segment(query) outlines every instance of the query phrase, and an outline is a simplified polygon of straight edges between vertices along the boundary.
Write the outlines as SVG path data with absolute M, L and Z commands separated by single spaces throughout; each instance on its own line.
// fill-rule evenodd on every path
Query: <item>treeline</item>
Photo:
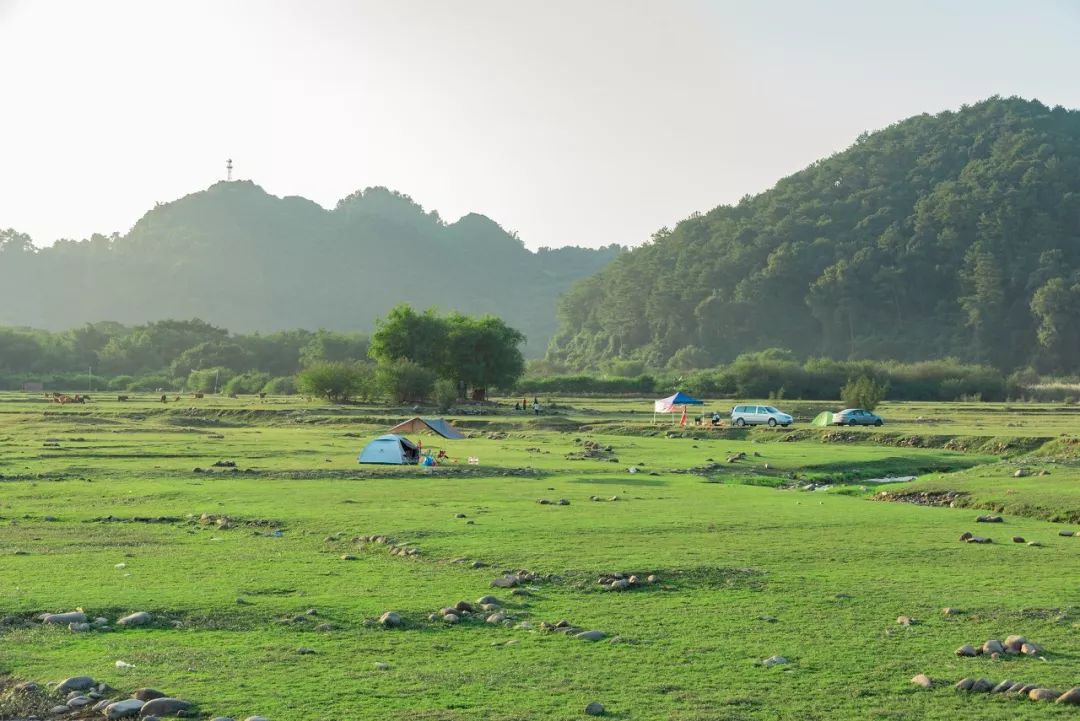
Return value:
M 366 334 L 325 331 L 292 330 L 265 334 L 236 334 L 198 319 L 188 320 L 166 320 L 132 326 L 111 322 L 89 323 L 71 330 L 55 332 L 21 328 L 0 328 L 0 389 L 21 389 L 25 383 L 41 383 L 48 390 L 127 390 L 131 391 L 178 390 L 209 392 L 216 390 L 229 393 L 293 392 L 293 377 L 304 368 L 327 362 L 351 362 L 367 358 L 370 342 Z
M 803 357 L 916 361 L 949 356 L 1010 371 L 1030 366 L 1042 373 L 1076 373 L 1080 365 L 1080 112 L 1015 98 L 994 98 L 954 112 L 917 116 L 859 138 L 851 148 L 814 163 L 761 194 L 686 219 L 577 284 L 559 302 L 560 327 L 547 356 L 577 369 L 598 369 L 608 360 L 634 358 L 654 367 L 697 368 L 731 362 L 741 353 L 783 346 Z
M 903 363 L 891 361 L 841 361 L 819 357 L 799 363 L 789 351 L 770 349 L 757 353 L 743 354 L 729 364 L 710 369 L 685 372 L 664 371 L 648 372 L 632 362 L 618 362 L 605 374 L 557 374 L 558 367 L 543 361 L 530 364 L 530 372 L 520 383 L 532 392 L 554 394 L 607 394 L 662 395 L 679 390 L 712 397 L 830 400 L 841 398 L 841 389 L 850 381 L 864 377 L 888 386 L 887 400 L 945 401 L 966 400 L 1000 401 L 1024 397 L 1038 378 L 1029 373 L 1015 373 L 1008 376 L 989 366 L 965 363 L 952 359 Z
M 433 308 L 421 313 L 402 303 L 376 322 L 375 334 L 299 330 L 270 333 L 235 334 L 200 320 L 167 320 L 130 327 L 111 322 L 89 324 L 63 332 L 0 327 L 0 388 L 12 390 L 40 382 L 45 390 L 190 391 L 236 394 L 304 392 L 338 402 L 357 397 L 365 399 L 420 400 L 438 395 L 443 406 L 470 392 L 481 401 L 489 388 L 512 389 L 524 370 L 524 334 L 493 315 L 474 317 L 454 312 L 440 315 Z

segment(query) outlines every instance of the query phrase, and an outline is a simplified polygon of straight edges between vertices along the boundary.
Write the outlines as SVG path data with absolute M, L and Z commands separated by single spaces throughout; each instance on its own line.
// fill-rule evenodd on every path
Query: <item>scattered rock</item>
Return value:
M 1006 692 L 1017 683 L 1010 679 L 1006 679 L 998 683 L 991 691 L 991 693 L 1002 693 Z
M 964 532 L 960 537 L 960 542 L 965 542 L 972 538 L 973 534 L 970 532 Z
M 377 670 L 385 671 L 390 670 L 390 665 L 384 662 L 375 662 L 373 667 Z
M 153 616 L 150 613 L 143 611 L 133 613 L 118 620 L 117 624 L 122 626 L 133 627 L 145 625 L 149 623 L 153 620 Z
M 133 698 L 144 702 L 159 698 L 167 697 L 167 694 L 152 688 L 138 688 L 132 694 Z
M 980 693 L 989 693 L 995 685 L 992 681 L 984 678 L 980 678 L 973 683 L 970 689 L 971 692 Z
M 982 652 L 986 654 L 1003 653 L 1005 649 L 1001 641 L 996 639 L 992 639 L 985 642 L 982 647 Z
M 600 703 L 595 701 L 588 704 L 585 708 L 585 714 L 592 716 L 600 716 L 605 714 L 605 707 Z
M 996 515 L 981 515 L 976 518 L 976 522 L 987 523 L 999 523 L 1003 522 L 1003 517 Z
M 924 674 L 918 674 L 911 679 L 911 683 L 924 688 L 931 688 L 933 684 L 932 680 L 928 676 Z
M 589 630 L 574 635 L 576 638 L 589 641 L 598 641 L 603 639 L 607 636 L 604 632 L 597 630 Z
M 776 665 L 780 665 L 787 664 L 788 661 L 784 656 L 775 655 L 770 657 L 763 660 L 761 664 L 766 667 L 770 667 Z
M 358 560 L 356 556 L 352 554 L 342 554 L 340 557 L 341 560 L 346 561 L 353 561 Z
M 1019 468 L 1014 472 L 1013 477 L 1018 478 L 1026 477 L 1030 475 L 1029 471 L 1023 468 Z
M 1056 699 L 1056 703 L 1071 705 L 1080 705 L 1080 686 L 1071 688 Z
M 956 656 L 961 657 L 974 657 L 978 655 L 978 651 L 974 647 L 970 645 L 963 645 L 954 652 Z
M 1041 547 L 1044 545 L 1043 544 L 1037 541 L 1029 541 L 1026 545 L 1030 547 Z
M 1021 653 L 1025 655 L 1029 655 L 1033 656 L 1037 655 L 1042 652 L 1042 648 L 1036 644 L 1029 642 L 1025 642 L 1021 647 Z
M 1058 532 L 1059 537 L 1060 536 L 1067 537 L 1071 537 L 1074 535 L 1074 531 L 1070 530 L 1062 530 Z
M 57 693 L 63 693 L 74 691 L 84 691 L 96 685 L 93 678 L 86 676 L 78 676 L 68 678 L 61 682 L 57 687 Z
M 496 578 L 491 581 L 491 586 L 497 588 L 512 588 L 518 584 L 518 580 L 515 576 L 505 575 Z
M 87 621 L 86 613 L 76 611 L 53 614 L 45 614 L 42 618 L 42 622 L 46 624 L 54 624 L 65 625 L 71 623 L 82 623 Z
M 948 616 L 953 616 L 958 615 L 962 612 L 958 609 L 953 607 L 946 607 L 942 609 L 943 615 Z
M 1036 688 L 1028 692 L 1028 698 L 1033 701 L 1054 701 L 1063 694 L 1060 692 L 1045 688 Z
M 119 719 L 137 716 L 144 706 L 144 701 L 134 698 L 119 701 L 109 704 L 104 709 L 104 713 L 107 719 Z
M 402 620 L 399 614 L 392 611 L 388 611 L 378 618 L 378 622 L 385 627 L 393 628 L 401 626 Z
M 966 543 L 983 544 L 988 544 L 992 543 L 992 539 L 987 537 L 975 536 L 970 537 L 972 538 L 967 539 Z
M 905 615 L 900 615 L 896 620 L 897 624 L 904 626 L 910 626 L 915 624 L 915 620 Z
M 146 702 L 141 708 L 140 715 L 144 717 L 153 715 L 156 716 L 176 716 L 180 713 L 188 710 L 193 706 L 190 702 L 176 698 L 168 697 L 161 697 Z
M 308 647 L 299 647 L 296 652 L 300 655 L 313 655 L 317 652 L 315 650 Z
M 1015 536 L 1011 538 L 1014 543 L 1022 544 L 1026 543 L 1026 541 L 1023 537 L 1019 536 Z

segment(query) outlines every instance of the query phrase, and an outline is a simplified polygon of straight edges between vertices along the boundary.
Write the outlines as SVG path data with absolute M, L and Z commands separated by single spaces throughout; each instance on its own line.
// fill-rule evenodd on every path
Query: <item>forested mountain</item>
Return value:
M 249 181 L 220 182 L 205 190 L 153 208 L 124 236 L 95 236 L 83 241 L 61 241 L 37 251 L 27 237 L 14 231 L 0 231 L 0 325 L 64 329 L 104 320 L 133 324 L 167 318 L 197 318 L 238 331 L 269 331 L 292 328 L 370 331 L 373 320 L 401 301 L 473 314 L 495 313 L 528 336 L 526 353 L 541 355 L 555 327 L 555 297 L 573 282 L 600 269 L 619 253 L 618 247 L 542 249 L 535 254 L 488 217 L 472 213 L 449 225 L 404 195 L 373 187 L 346 197 L 331 211 L 300 197 L 277 198 Z
M 1045 371 L 1080 371 L 1080 112 L 1015 98 L 992 98 L 956 112 L 917 116 L 858 139 L 852 147 L 784 179 L 764 193 L 689 218 L 618 259 L 598 274 L 575 285 L 559 302 L 560 327 L 548 358 L 585 368 L 615 357 L 640 359 L 652 365 L 702 367 L 731 359 L 741 353 L 777 346 L 801 355 L 910 360 L 951 356 L 1010 369 L 1031 364 Z

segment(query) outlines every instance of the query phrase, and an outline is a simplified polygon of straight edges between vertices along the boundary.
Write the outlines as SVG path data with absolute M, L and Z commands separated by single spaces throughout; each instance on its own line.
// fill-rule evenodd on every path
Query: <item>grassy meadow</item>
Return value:
M 1048 404 L 885 404 L 883 429 L 811 429 L 807 423 L 825 404 L 773 402 L 800 420 L 793 430 L 689 428 L 654 423 L 646 399 L 550 399 L 542 417 L 510 412 L 454 419 L 469 438 L 455 442 L 421 435 L 425 447 L 444 448 L 458 461 L 435 469 L 357 466 L 359 449 L 411 410 L 322 404 L 290 398 L 189 399 L 162 405 L 149 396 L 121 404 L 112 397 L 61 407 L 28 394 L 0 394 L 0 662 L 5 683 L 89 675 L 125 692 L 147 685 L 195 702 L 199 718 L 264 716 L 275 721 L 355 719 L 584 719 L 586 705 L 597 700 L 614 719 L 1060 719 L 1076 717 L 1072 708 L 993 694 L 958 694 L 951 685 L 963 677 L 1007 678 L 1065 690 L 1080 684 L 1080 539 L 1057 535 L 1080 520 L 1080 468 L 1071 439 L 1080 434 L 1080 411 Z M 955 648 L 1020 633 L 1045 648 L 1040 657 L 957 658 Z M 443 607 L 495 595 L 506 622 L 429 620 Z M 110 619 L 110 629 L 79 632 L 27 621 L 37 614 L 77 609 Z M 966 494 L 951 508 L 875 500 L 881 491 L 957 490 Z M 603 590 L 596 579 L 615 572 L 657 579 L 623 591 Z M 539 629 L 559 621 L 606 634 L 599 642 Z M 490 584 L 506 570 L 536 574 L 513 592 Z M 120 629 L 112 621 L 134 611 L 150 611 L 153 624 Z M 420 553 L 392 556 L 387 545 L 355 540 L 381 534 Z M 976 524 L 977 509 L 1000 509 L 1004 524 Z M 403 626 L 389 629 L 371 621 L 389 610 L 400 614 Z M 957 542 L 965 530 L 993 537 L 992 545 Z M 599 458 L 575 459 L 587 441 L 600 445 Z M 936 681 L 930 690 L 909 683 L 920 672 Z M 203 513 L 230 518 L 225 528 L 200 520 Z M 876 479 L 910 475 L 914 483 L 883 483 Z M 776 654 L 788 661 L 768 668 L 760 662 Z M 1011 543 L 1012 535 L 1041 545 Z

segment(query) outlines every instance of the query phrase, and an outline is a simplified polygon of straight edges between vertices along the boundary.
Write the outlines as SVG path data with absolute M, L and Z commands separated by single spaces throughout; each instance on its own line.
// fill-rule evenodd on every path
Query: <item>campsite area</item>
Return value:
M 0 697 L 0 719 L 46 713 L 58 700 L 45 683 L 87 675 L 120 698 L 146 686 L 188 701 L 194 716 L 309 721 L 336 719 L 585 719 L 588 705 L 615 719 L 1055 719 L 1075 716 L 1069 707 L 1010 694 L 956 691 L 960 679 L 1008 680 L 1063 692 L 1080 684 L 1080 538 L 1060 534 L 1080 529 L 1080 408 L 1053 404 L 882 404 L 883 428 L 813 428 L 823 404 L 774 402 L 797 419 L 792 428 L 715 429 L 652 418 L 653 399 L 545 397 L 543 415 L 511 411 L 513 398 L 484 415 L 447 415 L 462 440 L 408 431 L 402 435 L 451 458 L 436 466 L 359 465 L 356 457 L 369 442 L 415 414 L 411 409 L 306 402 L 294 397 L 186 399 L 163 406 L 151 396 L 60 407 L 24 393 L 0 393 L 0 672 L 6 685 L 36 681 L 42 692 Z M 955 650 L 1025 636 L 1034 652 L 956 656 Z M 42 613 L 85 612 L 88 628 L 35 621 Z M 730 410 L 731 401 L 709 401 L 702 411 Z M 911 682 L 919 673 L 929 677 L 929 689 Z M 960 542 L 965 532 L 993 542 Z M 124 626 L 117 619 L 146 612 Z

